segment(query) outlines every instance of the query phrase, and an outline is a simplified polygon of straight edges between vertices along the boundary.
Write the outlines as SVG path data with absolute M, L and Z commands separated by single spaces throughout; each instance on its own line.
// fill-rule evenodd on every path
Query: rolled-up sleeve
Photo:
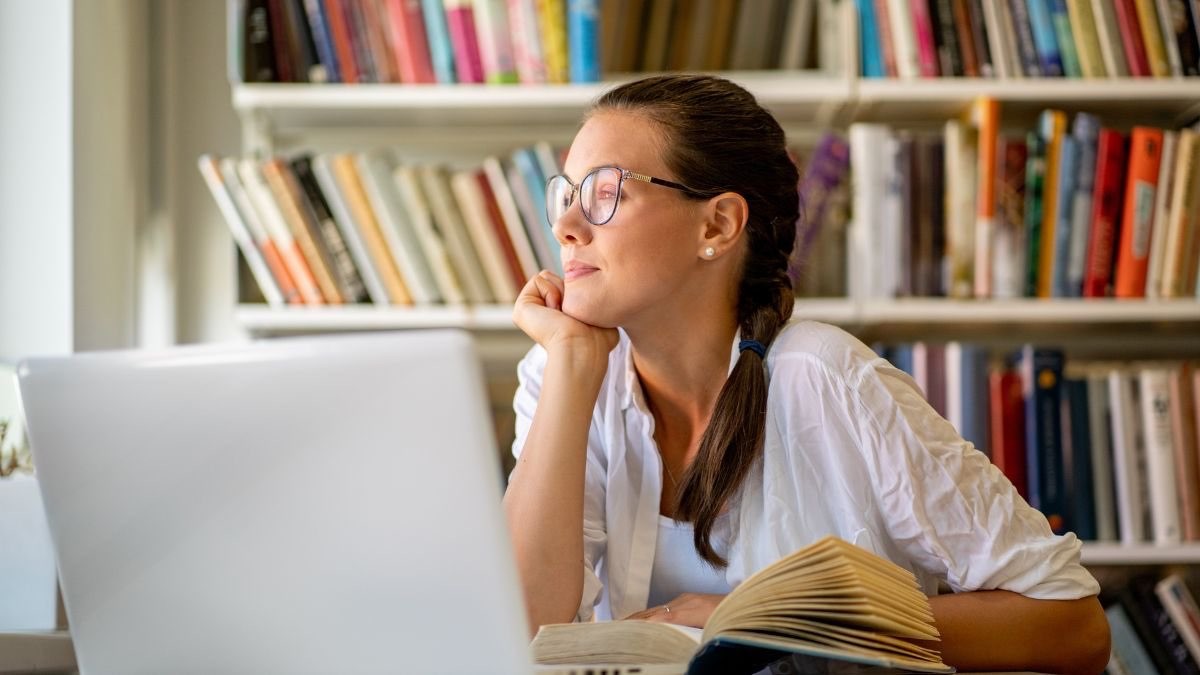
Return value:
M 595 605 L 599 601 L 603 585 L 597 573 L 597 566 L 605 551 L 607 542 L 605 514 L 606 468 L 603 462 L 602 444 L 594 418 L 590 426 L 585 479 L 583 537 L 584 548 L 583 573 L 583 589 L 576 621 L 588 622 L 593 619 Z M 524 447 L 538 402 L 547 356 L 542 346 L 535 345 L 518 364 L 518 387 L 514 397 L 515 425 L 515 437 L 512 449 L 513 456 L 518 459 Z
M 1077 599 L 1099 593 L 1099 584 L 1080 563 L 1080 540 L 1072 533 L 1054 536 L 1044 516 L 1030 506 L 986 456 L 958 434 L 955 429 L 930 406 L 909 376 L 881 360 L 861 368 L 848 398 L 855 406 L 848 424 L 854 428 L 891 538 L 917 565 L 944 579 L 954 591 L 1004 589 L 1039 599 Z

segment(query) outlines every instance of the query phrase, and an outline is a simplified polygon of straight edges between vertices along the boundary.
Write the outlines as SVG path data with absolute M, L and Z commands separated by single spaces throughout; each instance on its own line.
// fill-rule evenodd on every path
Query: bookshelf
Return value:
M 1105 542 L 1086 542 L 1082 544 L 1081 557 L 1083 564 L 1090 566 L 1110 566 L 1161 565 L 1191 565 L 1200 564 L 1200 544 L 1190 543 L 1166 546 L 1153 544 L 1127 545 Z

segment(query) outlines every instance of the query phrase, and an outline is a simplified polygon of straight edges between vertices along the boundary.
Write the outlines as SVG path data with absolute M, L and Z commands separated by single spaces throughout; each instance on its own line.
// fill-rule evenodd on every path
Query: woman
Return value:
M 564 278 L 543 271 L 522 289 L 513 320 L 538 343 L 519 365 L 517 459 L 504 501 L 533 630 L 545 623 L 629 617 L 702 626 L 724 594 L 753 572 L 826 534 L 838 536 L 912 570 L 930 597 L 945 662 L 961 669 L 1099 673 L 1108 661 L 1109 636 L 1095 581 L 1080 565 L 1075 535 L 1053 536 L 1045 518 L 1026 504 L 1002 475 L 925 402 L 912 380 L 838 328 L 790 318 L 794 294 L 786 272 L 798 215 L 797 176 L 778 123 L 736 84 L 706 75 L 646 78 L 609 91 L 590 110 L 570 149 L 563 175 L 548 182 L 548 214 L 562 249 Z M 940 579 L 956 593 L 935 596 Z

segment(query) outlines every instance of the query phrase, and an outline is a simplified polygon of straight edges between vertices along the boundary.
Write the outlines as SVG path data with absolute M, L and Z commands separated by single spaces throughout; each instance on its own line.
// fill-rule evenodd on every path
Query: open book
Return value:
M 752 575 L 727 595 L 712 613 L 703 631 L 662 623 L 637 621 L 544 625 L 532 643 L 535 661 L 541 665 L 686 663 L 688 674 L 752 672 L 781 659 L 802 659 L 804 663 L 835 662 L 911 672 L 950 673 L 955 670 L 941 662 L 939 651 L 913 642 L 939 640 L 929 603 L 911 572 L 840 539 L 829 536 L 797 551 Z M 839 667 L 836 672 L 853 672 Z

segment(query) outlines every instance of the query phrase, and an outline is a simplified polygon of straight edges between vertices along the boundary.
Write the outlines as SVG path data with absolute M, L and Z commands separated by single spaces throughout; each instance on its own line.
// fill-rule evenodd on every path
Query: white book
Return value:
M 920 75 L 920 68 L 915 33 L 909 0 L 888 0 L 888 26 L 879 29 L 887 29 L 891 31 L 897 74 L 900 79 L 917 79 Z
M 1155 592 L 1187 648 L 1193 660 L 1200 661 L 1200 609 L 1181 575 L 1177 573 L 1173 573 L 1157 582 L 1155 586 Z
M 489 304 L 495 302 L 495 296 L 489 285 L 458 206 L 450 192 L 447 174 L 442 168 L 425 165 L 420 171 L 424 192 L 436 223 L 443 235 L 450 260 L 462 285 L 467 301 L 473 304 Z
M 206 154 L 200 157 L 198 161 L 199 170 L 231 232 L 236 244 L 241 251 L 268 305 L 273 308 L 282 308 L 287 304 L 282 292 L 271 272 L 256 241 L 237 206 L 234 202 L 219 168 L 218 161 L 214 156 Z
M 1121 78 L 1129 76 L 1129 69 L 1125 56 L 1113 1 L 1109 0 L 1091 0 L 1094 22 L 1096 27 L 1099 45 L 1107 76 L 1111 78 Z
M 765 67 L 767 40 L 766 36 L 770 33 L 769 18 L 773 11 L 775 0 L 769 0 L 754 2 L 744 0 L 738 3 L 739 7 L 729 52 L 729 69 L 734 71 L 743 70 L 757 70 Z
M 483 194 L 477 182 L 475 173 L 471 171 L 458 171 L 451 178 L 451 188 L 461 208 L 465 222 L 479 254 L 481 264 L 498 302 L 505 303 L 514 303 L 520 290 L 516 285 L 506 260 L 503 247 L 493 227 Z
M 516 81 L 516 73 L 506 0 L 474 0 L 473 5 L 479 50 L 486 83 L 507 83 Z
M 1005 40 L 1010 36 L 1002 29 L 999 5 L 1004 4 L 1003 2 L 982 2 L 985 28 L 991 57 L 996 77 L 1000 79 L 1008 79 L 1014 77 L 1011 67 L 1012 63 L 1011 56 L 1013 45 Z M 934 30 L 938 30 L 935 25 Z
M 262 175 L 260 166 L 254 159 L 244 158 L 237 162 L 238 174 L 254 208 L 272 240 L 275 244 L 285 265 L 306 305 L 324 305 L 324 299 L 312 276 L 310 268 L 292 234 L 282 213 Z
M 489 157 L 484 160 L 483 168 L 496 201 L 526 281 L 539 273 L 540 269 L 505 175 L 503 167 L 497 157 Z
M 1140 409 L 1144 431 L 1146 460 L 1154 544 L 1161 545 L 1179 544 L 1182 539 L 1182 534 L 1170 409 L 1170 371 L 1167 367 L 1143 367 L 1138 372 L 1140 395 Z
M 1166 222 L 1163 227 L 1165 243 L 1159 282 L 1159 296 L 1175 297 L 1175 283 L 1185 284 L 1189 274 L 1193 253 L 1178 254 L 1175 247 L 1195 252 L 1197 243 L 1197 214 L 1193 205 L 1200 192 L 1200 135 L 1188 129 L 1176 132 L 1177 140 L 1175 151 L 1168 167 L 1164 165 L 1160 173 L 1169 169 L 1171 175 L 1167 178 L 1160 178 L 1160 186 L 1168 179 L 1171 203 L 1167 211 Z M 1191 294 L 1189 289 L 1181 296 Z M 1156 230 L 1151 236 L 1158 236 Z M 1159 227 L 1156 219 L 1155 228 Z
M 535 0 L 506 0 L 515 67 L 521 84 L 543 84 L 547 82 L 547 77 L 541 32 L 539 27 Z
M 1168 254 L 1167 246 L 1172 194 L 1175 187 L 1173 177 L 1175 166 L 1176 149 L 1179 144 L 1180 133 L 1172 130 L 1164 130 L 1161 148 L 1158 187 L 1155 196 L 1151 234 L 1150 253 L 1148 257 L 1145 293 L 1146 298 L 1160 298 L 1165 267 L 1165 260 Z
M 415 305 L 424 305 L 442 303 L 443 299 L 430 266 L 424 255 L 424 250 L 398 194 L 392 178 L 395 167 L 391 159 L 378 151 L 357 155 L 355 159 L 368 201 L 378 220 L 381 232 L 405 285 L 409 292 Z
M 393 180 L 398 190 L 411 224 L 424 252 L 426 261 L 429 265 L 438 288 L 442 297 L 447 304 L 460 305 L 466 303 L 466 297 L 449 257 L 442 234 L 435 222 L 422 188 L 418 169 L 410 166 L 400 166 L 393 171 Z
M 1099 541 L 1117 541 L 1118 531 L 1113 489 L 1113 456 L 1111 446 L 1112 431 L 1109 424 L 1109 418 L 1111 414 L 1109 399 L 1109 388 L 1106 376 L 1102 373 L 1092 372 L 1087 376 L 1089 436 L 1091 443 L 1091 452 L 1095 509 L 1096 534 Z
M 847 287 L 851 298 L 857 300 L 894 297 L 897 278 L 896 265 L 888 259 L 895 256 L 898 262 L 898 249 L 889 247 L 891 240 L 882 228 L 883 206 L 887 178 L 886 143 L 891 135 L 888 128 L 881 124 L 856 123 L 850 126 L 848 132 L 851 160 L 852 219 L 849 229 L 849 248 L 858 264 L 847 268 Z
M 1121 369 L 1113 369 L 1108 373 L 1109 397 L 1111 409 L 1113 449 L 1114 481 L 1120 542 L 1124 545 L 1136 545 L 1147 541 L 1147 496 L 1143 488 L 1144 456 L 1139 447 L 1141 440 L 1140 424 L 1141 416 L 1137 403 L 1136 380 L 1130 373 Z
M 946 419 L 950 422 L 960 436 L 964 434 L 964 414 L 963 367 L 962 345 L 958 342 L 952 341 L 945 344 L 944 353 L 944 367 Z
M 813 24 L 816 12 L 817 0 L 789 0 L 789 5 L 779 68 L 793 70 L 806 67 L 805 58 L 810 50 Z
M 238 168 L 239 159 L 226 157 L 221 159 L 218 164 L 224 183 L 259 249 L 264 252 L 264 257 L 272 250 L 277 264 L 276 272 L 284 277 L 275 279 L 284 295 L 288 304 L 302 304 L 303 300 L 278 251 L 241 181 Z
M 541 212 L 535 204 L 522 172 L 514 165 L 508 163 L 504 170 L 511 194 L 531 243 L 540 268 L 558 272 L 560 258 L 553 251 L 541 226 Z
M 346 243 L 348 249 L 361 275 L 368 294 L 373 304 L 384 306 L 391 305 L 389 295 L 347 204 L 330 166 L 330 155 L 318 154 L 313 156 L 311 163 L 313 174 Z
M 946 255 L 950 276 L 946 279 L 948 295 L 958 298 L 971 298 L 975 296 L 976 250 L 977 229 L 975 201 L 977 164 L 973 144 L 968 140 L 966 124 L 958 120 L 948 120 L 944 125 L 945 209 Z

